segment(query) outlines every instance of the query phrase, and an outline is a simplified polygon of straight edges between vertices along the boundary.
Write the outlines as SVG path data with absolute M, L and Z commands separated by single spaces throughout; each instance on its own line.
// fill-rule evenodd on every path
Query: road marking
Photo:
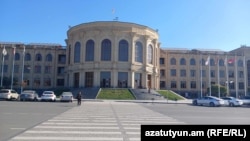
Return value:
M 9 128 L 12 130 L 25 130 L 27 128 Z

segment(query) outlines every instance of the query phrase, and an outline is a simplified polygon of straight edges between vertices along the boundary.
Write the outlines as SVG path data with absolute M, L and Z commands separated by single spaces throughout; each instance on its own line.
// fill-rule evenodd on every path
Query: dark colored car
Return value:
M 20 101 L 38 101 L 39 96 L 38 95 L 36 91 L 32 90 L 27 90 L 23 91 L 20 95 Z

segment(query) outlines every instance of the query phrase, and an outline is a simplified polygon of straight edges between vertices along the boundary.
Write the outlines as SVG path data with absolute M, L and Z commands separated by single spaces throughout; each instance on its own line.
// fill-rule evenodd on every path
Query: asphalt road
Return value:
M 51 102 L 29 102 L 7 101 L 0 101 L 0 141 L 5 141 L 41 123 L 58 115 L 76 106 L 76 102 L 71 103 Z M 162 114 L 187 124 L 246 124 L 250 125 L 250 106 L 244 107 L 212 107 L 198 106 L 194 106 L 190 104 L 177 104 L 173 103 L 169 104 L 145 103 L 137 103 L 151 110 Z M 124 102 L 120 102 L 122 107 L 127 105 L 122 103 Z
M 145 104 L 141 104 L 144 106 L 154 111 L 156 111 L 160 113 L 174 118 L 180 121 L 182 121 L 188 124 L 246 124 L 250 125 L 250 106 L 236 107 L 224 107 L 226 106 L 218 107 L 214 107 L 198 106 L 194 106 L 190 104 L 156 104 L 149 103 Z
M 64 112 L 73 107 L 76 106 L 76 103 L 71 103 L 49 102 L 30 102 L 8 101 L 0 101 L 0 141 L 5 141 L 12 137 L 33 127 L 38 124 L 47 120 L 59 114 Z

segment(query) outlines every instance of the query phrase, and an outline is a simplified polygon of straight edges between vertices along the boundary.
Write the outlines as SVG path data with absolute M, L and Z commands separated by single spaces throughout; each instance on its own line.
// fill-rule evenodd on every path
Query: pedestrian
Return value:
M 80 90 L 77 95 L 77 105 L 80 106 L 81 104 L 82 94 Z

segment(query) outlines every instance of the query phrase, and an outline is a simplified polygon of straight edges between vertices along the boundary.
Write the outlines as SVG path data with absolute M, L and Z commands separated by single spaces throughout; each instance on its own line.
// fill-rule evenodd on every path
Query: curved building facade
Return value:
M 67 79 L 69 87 L 91 87 L 124 88 L 146 88 L 159 89 L 159 62 L 160 48 L 158 40 L 159 36 L 156 31 L 146 26 L 130 23 L 114 21 L 108 22 L 94 22 L 81 24 L 70 28 L 67 33 L 67 37 L 66 41 L 67 45 L 67 60 L 68 64 L 67 71 Z

